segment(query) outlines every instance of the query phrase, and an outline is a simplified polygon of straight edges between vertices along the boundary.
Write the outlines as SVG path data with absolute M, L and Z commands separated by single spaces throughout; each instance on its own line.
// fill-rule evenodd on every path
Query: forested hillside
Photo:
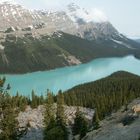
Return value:
M 120 57 L 128 55 L 133 55 L 137 57 L 138 58 L 140 58 L 140 49 L 139 44 L 134 41 L 128 40 L 123 44 L 119 44 L 111 40 L 101 40 L 103 39 L 89 41 L 76 36 L 60 32 L 56 32 L 58 33 L 55 33 L 51 36 L 45 35 L 38 38 L 34 38 L 31 34 L 26 34 L 25 37 L 17 37 L 16 35 L 8 34 L 5 39 L 0 45 L 1 45 L 2 51 L 0 48 L 0 73 L 23 73 L 36 71 L 43 70 L 48 70 L 66 66 L 75 65 L 88 62 L 92 60 L 97 58 L 110 57 Z M 129 44 L 131 45 L 129 47 L 125 44 Z M 122 41 L 120 38 L 120 42 Z
M 64 97 L 65 95 L 65 100 L 66 104 L 71 105 L 82 106 L 92 108 L 96 108 L 96 109 L 98 112 L 99 119 L 103 119 L 106 115 L 108 115 L 114 111 L 118 110 L 122 105 L 126 105 L 126 108 L 129 102 L 138 97 L 140 97 L 140 77 L 136 75 L 131 74 L 127 72 L 116 72 L 108 77 L 97 81 L 81 85 L 75 87 L 65 92 Z

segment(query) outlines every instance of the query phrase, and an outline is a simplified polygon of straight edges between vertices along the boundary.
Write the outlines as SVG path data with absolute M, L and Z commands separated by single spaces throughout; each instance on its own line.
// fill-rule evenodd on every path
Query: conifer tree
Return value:
M 2 79 L 0 79 L 0 129 L 1 131 L 0 136 L 0 140 L 17 140 L 19 139 L 19 135 L 18 122 L 16 119 L 17 115 L 17 112 L 14 105 L 13 106 L 12 98 L 8 93 L 8 91 L 6 91 L 10 88 L 6 88 L 4 87 L 5 79 L 4 77 L 2 81 Z
M 8 105 L 6 106 L 5 107 L 2 111 L 2 118 L 0 122 L 0 130 L 2 130 L 2 132 L 0 134 L 0 140 L 17 140 L 18 138 L 18 121 L 16 120 L 17 114 L 11 106 L 10 104 L 6 104 Z
M 53 127 L 55 122 L 55 118 L 54 107 L 54 101 L 53 96 L 48 90 L 47 92 L 47 100 L 45 106 L 44 122 L 45 127 L 44 134 L 45 135 L 44 139 L 46 139 L 47 135 L 47 132 L 50 128 L 50 126 Z
M 57 98 L 57 105 L 58 103 L 56 110 L 57 108 L 56 114 L 56 118 L 54 112 L 55 112 L 54 109 L 54 104 L 53 95 L 49 92 L 48 91 L 47 98 L 47 102 L 45 106 L 46 106 L 46 110 L 44 122 L 45 122 L 44 140 L 67 140 L 67 133 L 64 121 L 64 106 L 63 108 L 64 102 L 64 98 L 62 94 L 60 93 Z
M 78 107 L 75 116 L 76 114 L 76 116 L 74 120 L 73 133 L 75 135 L 80 134 L 80 139 L 84 137 L 86 135 L 88 128 L 87 122 L 84 116 L 79 110 L 79 109 Z
M 100 122 L 98 114 L 98 110 L 96 108 L 95 111 L 92 122 L 93 122 L 94 129 L 98 129 L 99 127 L 99 122 Z
M 36 108 L 38 106 L 37 99 L 37 95 L 36 97 L 35 93 L 33 89 L 31 95 L 32 95 L 32 99 L 31 106 L 33 108 Z
M 61 121 L 61 123 L 65 124 L 65 120 L 64 107 L 64 96 L 61 90 L 60 90 L 57 96 L 57 110 L 56 117 L 58 118 L 55 118 L 59 121 Z

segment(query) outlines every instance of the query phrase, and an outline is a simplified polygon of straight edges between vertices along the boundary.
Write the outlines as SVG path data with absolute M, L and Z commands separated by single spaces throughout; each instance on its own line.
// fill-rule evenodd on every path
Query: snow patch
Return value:
M 123 43 L 124 42 L 120 41 L 114 39 L 111 39 L 112 41 L 118 44 L 124 45 L 123 44 Z
M 0 50 L 4 50 L 5 47 L 4 46 L 0 44 Z
M 18 4 L 14 1 L 16 0 L 0 0 L 0 4 L 6 3 L 9 4 Z
M 136 49 L 127 44 L 121 41 L 115 40 L 116 39 L 111 39 L 112 41 L 118 44 L 125 46 L 127 48 L 132 49 Z M 116 48 L 117 48 L 117 47 L 116 46 Z
M 68 5 L 68 9 L 66 11 L 67 15 L 71 18 L 72 21 L 76 22 L 80 19 L 84 20 L 83 21 L 88 23 L 89 22 L 98 22 L 96 23 L 104 22 L 108 21 L 108 19 L 102 11 L 96 8 L 94 9 L 89 10 L 85 10 L 85 9 L 80 7 L 73 4 L 69 4 L 71 5 Z

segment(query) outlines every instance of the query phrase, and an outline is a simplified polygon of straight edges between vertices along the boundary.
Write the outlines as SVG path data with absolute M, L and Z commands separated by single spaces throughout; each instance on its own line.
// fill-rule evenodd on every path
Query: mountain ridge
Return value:
M 1 64 L 0 71 L 2 73 L 23 73 L 44 70 L 48 70 L 66 66 L 75 65 L 88 62 L 94 59 L 104 57 L 119 57 L 129 55 L 133 55 L 138 58 L 140 58 L 140 45 L 134 41 L 129 39 L 123 35 L 118 32 L 109 21 L 97 22 L 92 21 L 90 14 L 86 10 L 76 6 L 72 4 L 69 8 L 69 13 L 62 11 L 53 12 L 41 11 L 33 11 L 26 9 L 19 5 L 15 4 L 4 3 L 0 5 L 0 20 L 2 21 L 0 24 L 0 66 Z M 78 17 L 77 10 L 83 11 L 82 18 Z
M 66 10 L 62 10 L 54 12 L 55 11 L 35 10 L 30 10 L 25 8 L 18 4 L 5 3 L 1 3 L 3 4 L 0 4 L 1 18 L 2 23 L 0 25 L 1 32 L 5 32 L 8 28 L 13 28 L 12 32 L 13 31 L 20 30 L 25 30 L 30 27 L 30 30 L 35 29 L 41 29 L 45 30 L 45 34 L 51 34 L 57 31 L 60 31 L 74 35 L 84 38 L 88 39 L 90 39 L 85 36 L 85 30 L 92 37 L 91 40 L 98 37 L 102 36 L 102 34 L 107 36 L 108 35 L 115 34 L 119 34 L 117 30 L 106 20 L 102 20 L 100 15 L 96 15 L 96 11 L 92 13 L 90 13 L 86 10 L 74 4 L 69 4 L 66 8 Z M 88 30 L 92 30 L 91 34 Z M 100 20 L 97 19 L 99 18 Z

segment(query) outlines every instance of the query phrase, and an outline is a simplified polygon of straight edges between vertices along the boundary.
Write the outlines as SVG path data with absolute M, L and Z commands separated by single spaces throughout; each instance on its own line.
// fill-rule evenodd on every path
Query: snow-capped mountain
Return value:
M 12 27 L 16 28 L 17 27 L 22 28 L 27 27 L 34 24 L 36 22 L 40 22 L 41 17 L 40 16 L 38 12 L 29 10 L 19 5 L 7 2 L 2 2 L 4 3 L 0 3 L 0 21 L 3 21 L 0 24 L 0 29 L 3 30 L 8 29 L 6 28 Z
M 57 11 L 35 10 L 30 10 L 23 7 L 22 6 L 12 2 L 1 2 L 0 5 L 0 73 L 22 73 L 35 71 L 42 70 L 48 70 L 56 68 L 88 62 L 96 58 L 105 57 L 109 57 L 130 55 L 134 55 L 138 58 L 140 58 L 140 47 L 139 43 L 129 39 L 123 35 L 119 33 L 107 19 L 105 15 L 101 12 L 96 9 L 91 11 L 81 8 L 73 3 L 68 5 L 62 10 Z
M 79 36 L 90 40 L 95 39 L 106 36 L 107 37 L 114 35 L 119 34 L 117 30 L 108 22 L 106 17 L 101 12 L 96 9 L 90 12 L 74 4 L 70 4 L 63 10 L 52 12 L 54 11 L 49 11 L 41 10 L 43 11 L 31 10 L 27 9 L 17 4 L 8 2 L 2 2 L 4 3 L 0 3 L 0 32 L 5 32 L 8 28 L 8 32 L 9 32 L 9 28 L 13 31 L 18 31 L 18 33 L 22 34 L 21 30 L 22 31 L 29 30 L 27 29 L 32 30 L 34 35 L 37 34 L 51 34 L 57 31 L 62 31 L 70 34 Z

